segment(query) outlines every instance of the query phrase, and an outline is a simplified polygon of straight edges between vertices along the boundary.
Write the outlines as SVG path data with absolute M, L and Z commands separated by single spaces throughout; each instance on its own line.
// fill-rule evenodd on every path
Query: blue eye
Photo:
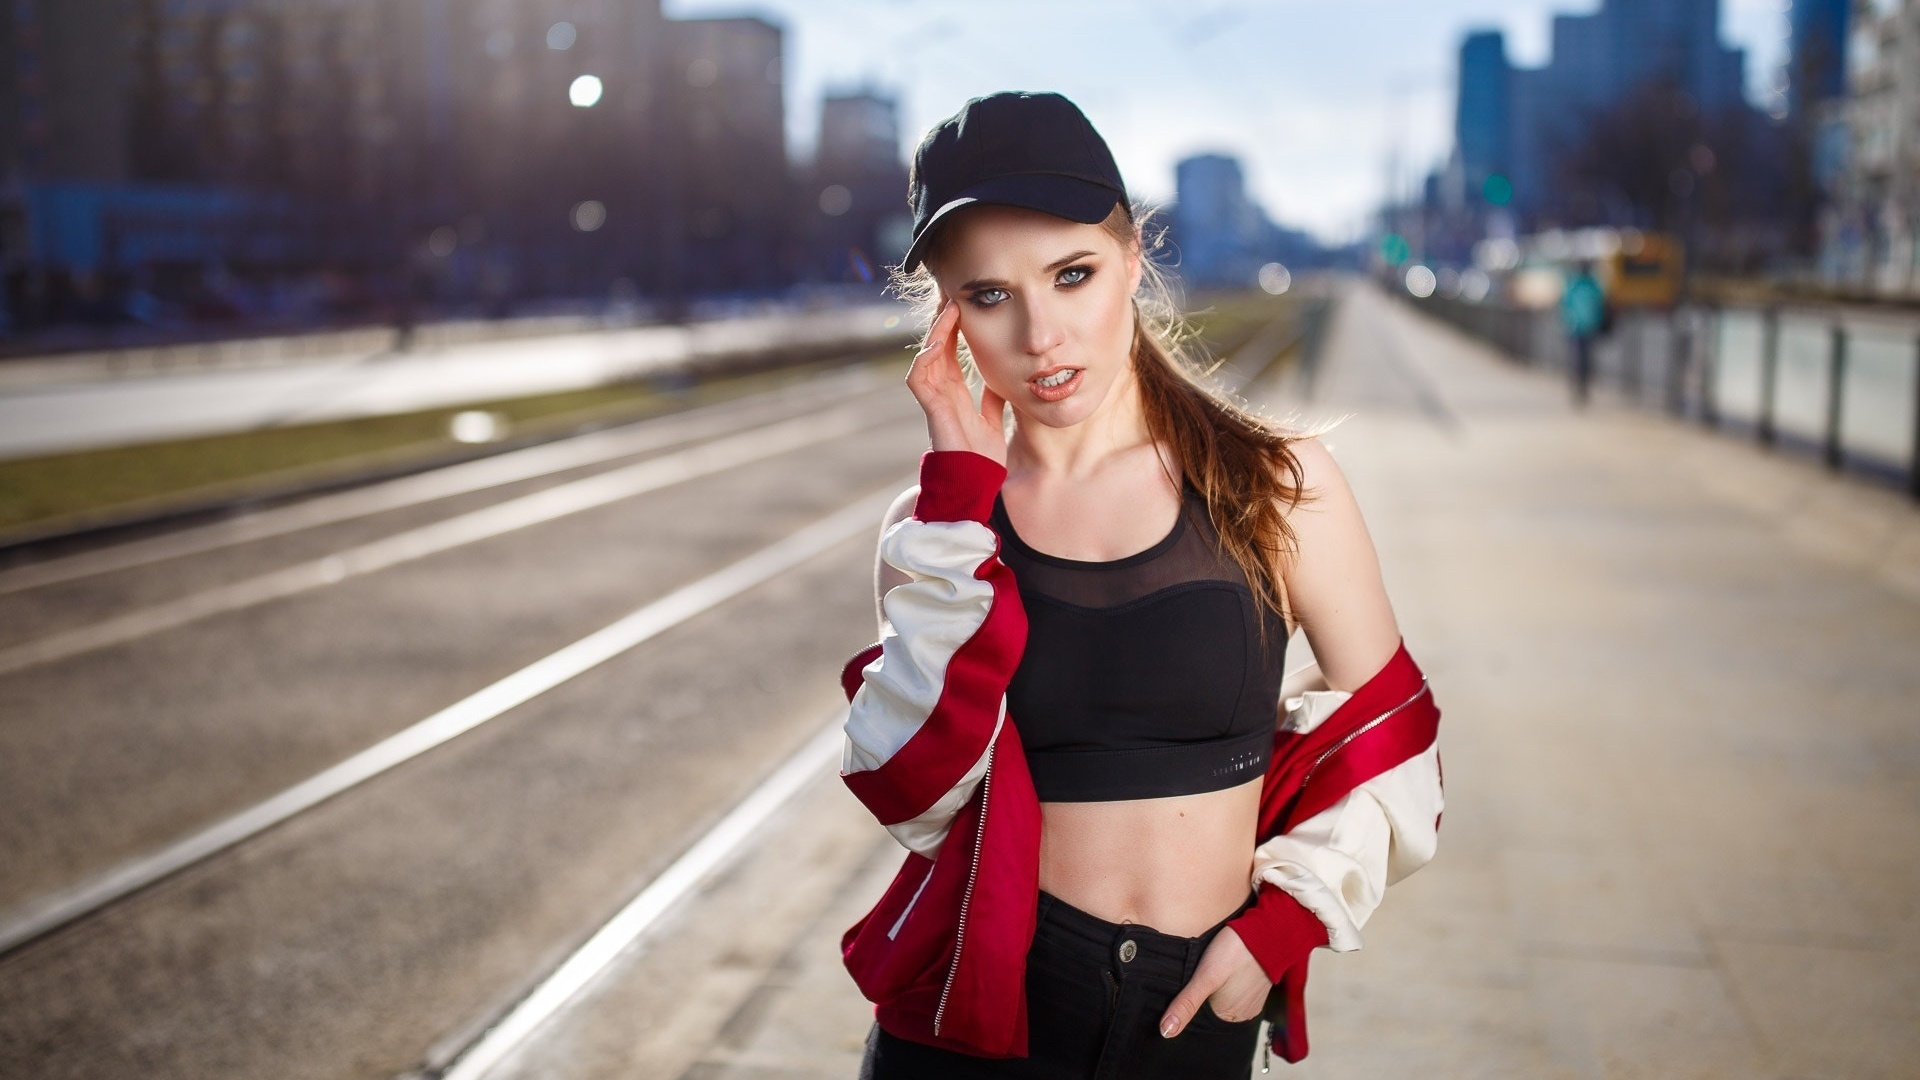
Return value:
M 1083 284 L 1093 276 L 1094 268 L 1083 264 L 1063 268 L 1059 275 L 1080 275 L 1070 280 L 1060 283 L 1069 289 Z M 1004 294 L 1006 290 L 995 287 L 978 290 L 968 297 L 969 302 L 980 308 L 990 308 L 1004 301 L 981 299 L 991 294 L 1000 293 Z

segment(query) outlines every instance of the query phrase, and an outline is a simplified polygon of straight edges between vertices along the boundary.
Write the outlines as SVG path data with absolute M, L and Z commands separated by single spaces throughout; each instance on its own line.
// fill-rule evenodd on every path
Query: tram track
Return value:
M 90 773 L 125 773 L 125 769 L 90 769 L 86 756 L 110 759 L 115 755 L 144 755 L 141 769 L 155 770 L 168 755 L 184 755 L 198 773 L 215 775 L 224 766 L 191 743 L 170 750 L 166 740 L 137 722 L 138 709 L 127 709 L 128 699 L 111 700 L 111 709 L 128 713 L 124 724 L 103 709 L 81 709 L 81 724 L 97 729 L 109 739 L 132 749 L 104 746 L 96 739 L 76 733 L 62 750 L 59 726 L 69 726 L 72 721 L 54 721 L 54 714 L 34 705 L 76 681 L 93 682 L 92 674 L 102 670 L 100 663 L 90 663 L 69 673 L 75 659 L 86 659 L 88 651 L 107 651 L 116 656 L 131 649 L 135 658 L 155 652 L 143 642 L 165 642 L 165 650 L 179 651 L 180 635 L 198 622 L 247 607 L 269 603 L 278 609 L 324 588 L 429 559 L 439 564 L 448 553 L 484 540 L 493 540 L 590 511 L 601 511 L 597 518 L 642 494 L 683 487 L 688 480 L 718 477 L 775 462 L 779 469 L 792 469 L 777 462 L 798 451 L 807 454 L 850 439 L 870 445 L 876 433 L 882 447 L 911 434 L 907 408 L 892 415 L 877 405 L 869 391 L 892 380 L 870 377 L 850 380 L 842 376 L 829 379 L 815 394 L 799 394 L 768 413 L 761 409 L 756 427 L 685 446 L 687 434 L 712 434 L 712 425 L 737 428 L 743 416 L 734 409 L 707 416 L 698 430 L 677 422 L 671 439 L 647 435 L 656 445 L 662 442 L 683 448 L 574 479 L 566 479 L 534 492 L 395 534 L 280 571 L 243 581 L 214 595 L 224 603 L 207 603 L 203 595 L 190 610 L 135 614 L 145 625 L 108 626 L 109 635 L 90 627 L 94 640 L 79 642 L 89 650 L 50 650 L 43 640 L 32 645 L 46 651 L 37 657 L 22 657 L 16 650 L 7 671 L 0 673 L 0 713 L 11 713 L 8 723 L 0 724 L 0 749 L 7 749 L 14 766 L 0 765 L 0 781 L 8 774 L 41 774 L 36 782 L 0 785 L 14 790 L 8 801 L 16 823 L 0 832 L 15 832 L 15 841 L 36 837 L 30 845 L 0 844 L 13 849 L 0 862 L 16 886 L 0 891 L 0 926 L 6 926 L 0 951 L 24 944 L 45 930 L 47 917 L 58 915 L 54 922 L 65 922 L 101 906 L 89 899 L 123 896 L 184 865 L 192 865 L 193 859 L 182 859 L 190 839 L 203 846 L 213 838 L 232 834 L 234 814 L 211 805 L 222 819 L 160 845 L 147 822 L 133 821 L 122 831 L 133 839 L 105 849 L 116 860 L 107 867 L 86 867 L 84 836 L 86 827 L 66 845 L 32 823 L 50 819 L 66 796 L 60 792 Z M 43 863 L 45 869 L 33 870 L 34 853 L 25 847 L 45 848 L 59 846 L 57 863 Z M 71 865 L 82 872 L 61 886 L 47 874 L 54 865 Z M 677 553 L 675 561 L 692 567 L 702 561 L 698 549 Z M 161 819 L 204 819 L 205 812 L 188 808 L 185 813 L 162 813 Z M 48 781 L 46 767 L 24 767 L 32 757 L 41 757 L 54 773 L 73 773 Z M 699 505 L 703 496 L 690 492 L 671 500 L 679 505 Z M 698 574 L 677 578 L 669 572 L 659 583 L 679 587 Z M 329 510 L 304 521 L 329 521 L 339 514 Z M 279 797 L 250 800 L 255 810 Z M 432 673 L 443 685 L 454 679 L 449 673 Z M 262 654 L 274 649 L 270 642 L 256 642 Z M 632 436 L 617 450 L 632 450 L 636 441 Z M 604 439 L 594 457 L 608 458 Z M 130 848 L 147 850 L 149 854 L 131 858 Z M 228 781 L 227 787 L 243 790 L 248 784 Z M 164 783 L 153 798 L 168 798 Z M 212 732 L 215 742 L 225 739 L 225 732 Z M 35 789 L 46 794 L 35 806 Z M 32 683 L 20 684 L 24 676 L 36 676 Z M 36 721 L 35 710 L 46 714 L 44 721 Z M 121 799 L 121 792 L 113 792 L 107 800 Z M 283 520 L 273 530 L 286 533 Z M 368 730 L 377 739 L 387 733 Z M 15 712 L 10 703 L 26 705 Z M 348 632 L 359 633 L 357 626 L 349 626 Z M 213 711 L 221 711 L 220 703 L 213 703 Z M 715 555 L 724 555 L 726 548 L 718 548 Z M 901 455 L 886 455 L 898 462 Z M 152 695 L 155 688 L 141 688 Z M 59 651 L 67 653 L 64 664 Z M 18 663 L 29 658 L 36 663 Z
M 199 1015 L 223 1001 L 229 1026 L 214 1042 L 253 1042 L 241 1017 L 253 996 L 232 988 L 283 962 L 267 958 L 290 948 L 317 964 L 311 945 L 316 923 L 357 922 L 361 933 L 391 940 L 387 946 L 329 937 L 362 966 L 376 968 L 384 950 L 414 951 L 400 942 L 435 931 L 410 926 L 406 905 L 378 899 L 378 893 L 397 890 L 448 896 L 450 911 L 468 903 L 459 894 L 492 887 L 448 880 L 472 869 L 443 831 L 450 826 L 441 814 L 426 813 L 442 831 L 436 842 L 401 840 L 429 858 L 416 863 L 402 858 L 377 874 L 338 846 L 385 846 L 377 831 L 341 824 L 342 820 L 393 820 L 379 803 L 419 805 L 420 770 L 439 775 L 443 794 L 448 776 L 465 773 L 456 786 L 475 785 L 475 758 L 492 756 L 491 769 L 501 769 L 500 751 L 489 742 L 550 738 L 550 724 L 527 712 L 551 713 L 556 703 L 542 698 L 579 696 L 583 677 L 596 684 L 589 695 L 604 702 L 609 686 L 624 684 L 658 688 L 669 679 L 593 674 L 609 662 L 659 672 L 673 670 L 674 660 L 642 646 L 668 634 L 660 648 L 711 654 L 719 642 L 777 632 L 801 641 L 820 632 L 805 614 L 810 604 L 789 574 L 815 575 L 832 567 L 833 580 L 860 579 L 871 556 L 870 544 L 849 542 L 875 529 L 885 506 L 912 477 L 900 475 L 784 537 L 695 581 L 463 700 L 383 749 L 384 761 L 365 760 L 334 775 L 328 785 L 300 785 L 268 813 L 248 812 L 201 834 L 129 878 L 123 866 L 93 882 L 115 885 L 87 896 L 69 895 L 61 918 L 48 918 L 49 905 L 40 905 L 39 926 L 30 928 L 11 911 L 2 921 L 6 951 L 0 954 L 0 1017 L 0 1073 L 10 1075 L 33 1051 L 30 1030 L 92 1033 L 77 1041 L 63 1037 L 59 1048 L 40 1044 L 33 1076 L 112 1075 L 101 1062 L 152 1037 L 156 1016 L 171 1016 L 163 1025 L 175 1038 L 200 1046 L 197 1036 L 184 1036 L 180 1014 Z M 482 978 L 442 978 L 405 1027 L 413 1049 L 395 1050 L 391 1024 L 383 1032 L 387 1052 L 375 1060 L 341 1046 L 337 1060 L 278 1075 L 392 1076 L 396 1065 L 428 1058 L 428 1037 L 460 1030 L 477 1018 L 493 1017 L 525 976 L 548 972 L 554 952 L 578 940 L 576 927 L 601 925 L 610 896 L 632 897 L 633 886 L 590 890 L 602 899 L 573 901 L 574 917 L 547 919 L 540 933 L 500 924 L 479 944 L 469 943 L 464 952 L 510 952 L 515 959 Z M 287 890 L 288 865 L 324 861 L 346 868 L 328 871 L 333 886 L 297 888 L 305 914 L 280 909 L 280 919 L 230 924 L 239 912 L 261 910 L 259 900 L 232 903 L 234 896 Z M 662 826 L 647 850 L 685 856 L 685 837 L 703 837 L 714 807 L 738 809 L 738 790 L 717 801 L 708 793 L 681 792 L 672 815 L 693 828 Z M 646 866 L 644 875 L 608 871 L 613 860 L 581 860 L 554 854 L 540 857 L 555 876 L 579 875 L 584 864 L 593 866 L 585 876 L 644 885 L 672 879 L 671 867 Z M 299 1025 L 383 1026 L 381 1010 L 340 1005 L 344 1017 L 305 1015 L 329 1010 L 310 1002 L 300 1007 Z M 526 849 L 477 824 L 451 826 L 470 845 L 496 854 Z M 104 978 L 112 987 L 83 992 L 87 1000 L 49 1007 L 44 1002 L 50 984 L 86 986 L 94 978 Z M 856 625 L 871 601 L 858 599 L 859 589 L 835 588 L 835 604 L 850 616 L 829 622 Z M 728 605 L 737 618 L 773 617 L 751 634 L 714 635 Z M 151 993 L 161 971 L 171 971 L 187 999 L 169 1007 Z M 181 969 L 181 949 L 257 955 L 197 961 Z M 515 827 L 540 832 L 539 818 L 551 808 L 528 806 Z M 248 1068 L 208 1067 L 192 1075 L 258 1075 Z M 805 730 L 816 731 L 820 697 L 803 709 Z M 512 715 L 515 722 L 502 733 L 482 736 L 492 721 Z M 739 603 L 768 590 L 782 595 L 756 602 L 749 617 Z M 812 678 L 831 666 L 816 656 L 803 665 Z M 751 740 L 775 752 L 787 736 Z M 705 623 L 696 643 L 686 638 L 689 623 Z M 809 571 L 804 565 L 837 551 L 830 563 Z M 755 749 L 754 758 L 774 763 L 781 755 Z M 281 984 L 263 997 L 300 994 Z M 337 905 L 315 898 L 323 892 L 339 897 Z M 414 780 L 390 779 L 402 767 Z M 145 982 L 146 995 L 124 989 Z M 181 1068 L 161 1069 L 154 1074 L 182 1074 Z M 843 644 L 827 645 L 828 655 L 837 655 Z M 750 776 L 763 768 L 743 761 Z M 283 935 L 308 944 L 278 942 Z M 529 936 L 549 943 L 529 947 Z M 786 732 L 802 724 L 783 720 Z M 204 913 L 209 901 L 221 914 Z M 604 708 L 594 722 L 606 726 Z M 256 1045 L 249 1052 L 277 1053 Z
M 0 960 L 15 949 L 98 911 L 162 879 L 205 860 L 484 724 L 525 702 L 824 551 L 828 547 L 873 526 L 908 480 L 901 480 L 851 504 L 757 552 L 647 604 L 619 620 L 487 686 L 320 773 L 148 855 L 129 860 L 91 878 L 0 913 Z
M 0 649 L 0 676 L 127 642 L 206 618 L 285 598 L 601 506 L 858 430 L 863 425 L 862 410 L 849 406 L 778 422 L 743 434 L 718 438 L 680 451 L 569 482 L 260 575 L 119 615 L 93 624 Z

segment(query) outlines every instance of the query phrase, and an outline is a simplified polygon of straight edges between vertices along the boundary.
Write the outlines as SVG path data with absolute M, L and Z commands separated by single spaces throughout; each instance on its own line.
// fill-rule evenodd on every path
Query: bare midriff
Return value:
M 1234 787 L 1189 795 L 1101 802 L 1041 802 L 1042 825 L 1038 886 L 1065 902 L 1111 922 L 1139 924 L 1172 935 L 1196 937 L 1236 910 L 1249 896 L 1261 782 L 1258 777 Z

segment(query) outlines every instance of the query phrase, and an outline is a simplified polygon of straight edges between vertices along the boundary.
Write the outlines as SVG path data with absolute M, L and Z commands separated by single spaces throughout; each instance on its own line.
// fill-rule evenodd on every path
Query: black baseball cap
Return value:
M 977 202 L 1030 208 L 1086 224 L 1100 223 L 1118 202 L 1132 221 L 1133 212 L 1120 174 L 1107 144 L 1076 105 L 1059 93 L 1005 91 L 968 100 L 957 113 L 938 124 L 921 140 L 910 169 L 909 202 L 913 219 L 913 238 L 902 264 L 909 273 L 918 267 L 931 233 L 951 213 Z

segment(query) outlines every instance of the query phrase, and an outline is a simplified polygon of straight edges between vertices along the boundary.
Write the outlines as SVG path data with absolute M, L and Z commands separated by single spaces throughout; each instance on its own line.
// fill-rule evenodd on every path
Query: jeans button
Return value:
M 1134 940 L 1128 939 L 1122 942 L 1119 948 L 1119 957 L 1122 962 L 1129 962 L 1134 958 L 1137 953 L 1137 946 Z

